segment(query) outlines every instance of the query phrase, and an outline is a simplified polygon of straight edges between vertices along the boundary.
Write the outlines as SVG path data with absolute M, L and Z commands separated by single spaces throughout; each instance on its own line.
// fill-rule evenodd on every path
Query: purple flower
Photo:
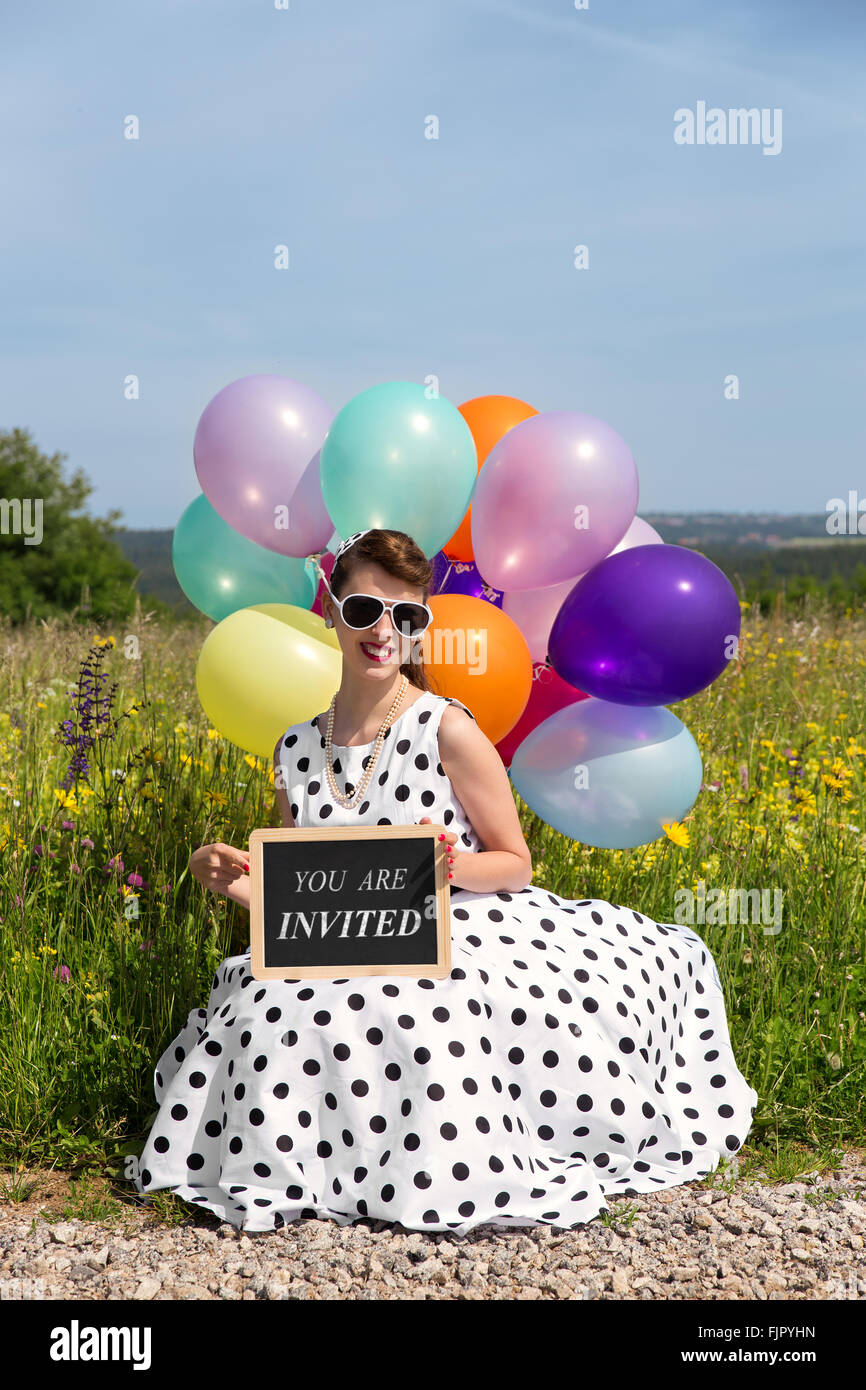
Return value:
M 111 858 L 106 865 L 103 866 L 103 874 L 106 874 L 113 870 L 114 872 L 122 873 L 124 869 L 124 864 L 121 857 L 118 855 Z
M 63 965 L 54 968 L 53 974 L 54 978 L 58 978 L 62 981 L 69 981 L 71 978 L 71 972 L 67 966 Z
M 76 863 L 72 863 L 70 866 L 70 871 L 74 873 L 79 874 L 82 872 L 80 866 Z
M 127 878 L 127 884 L 133 887 L 143 887 L 145 884 L 143 877 L 136 872 L 131 872 Z
M 43 854 L 43 848 L 41 844 L 34 844 L 33 854 L 40 856 Z
M 68 830 L 74 830 L 74 822 L 67 820 L 63 820 L 61 823 L 61 829 Z
M 95 846 L 93 840 L 88 837 L 82 838 L 81 844 L 83 848 L 90 849 L 92 850 Z

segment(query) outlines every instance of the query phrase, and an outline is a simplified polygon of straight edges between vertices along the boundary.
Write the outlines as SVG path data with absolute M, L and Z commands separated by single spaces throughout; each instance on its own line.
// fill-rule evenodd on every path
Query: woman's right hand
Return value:
M 228 896 L 228 890 L 240 878 L 247 877 L 248 857 L 246 852 L 221 842 L 200 846 L 191 856 L 189 861 L 190 873 L 208 890 Z

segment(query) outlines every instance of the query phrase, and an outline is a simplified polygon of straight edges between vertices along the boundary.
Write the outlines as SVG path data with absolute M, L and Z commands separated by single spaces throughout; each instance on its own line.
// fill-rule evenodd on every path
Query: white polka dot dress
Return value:
M 758 1098 L 735 1064 L 716 963 L 705 942 L 688 926 L 657 923 L 634 909 L 597 899 L 569 900 L 533 886 L 519 892 L 451 891 L 452 971 L 444 980 L 373 976 L 329 981 L 254 981 L 248 952 L 225 959 L 214 975 L 207 1007 L 194 1010 L 158 1061 L 154 1076 L 158 1110 L 133 1181 L 141 1194 L 167 1188 L 246 1231 L 264 1231 L 305 1216 L 345 1224 L 365 1217 L 399 1223 L 407 1229 L 466 1232 L 478 1225 L 580 1227 L 607 1207 L 606 1197 L 651 1192 L 699 1179 L 740 1148 L 749 1132 Z M 449 700 L 423 692 L 389 729 L 365 800 L 351 812 L 331 801 L 324 766 L 324 738 L 314 720 L 290 727 L 280 751 L 293 818 L 298 826 L 415 823 L 426 815 L 459 831 L 458 849 L 483 849 L 438 759 L 438 724 Z M 334 747 L 337 782 L 348 793 L 357 784 L 372 747 Z

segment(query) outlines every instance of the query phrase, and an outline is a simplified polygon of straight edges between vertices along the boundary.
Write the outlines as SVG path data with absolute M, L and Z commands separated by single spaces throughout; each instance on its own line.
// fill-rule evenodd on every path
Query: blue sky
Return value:
M 3 296 L 0 428 L 27 427 L 40 448 L 90 475 L 94 513 L 120 507 L 126 526 L 171 527 L 199 491 L 191 453 L 197 418 L 217 390 L 248 373 L 279 372 L 310 384 L 336 409 L 374 383 L 438 376 L 440 393 L 456 404 L 483 393 L 515 394 L 541 410 L 580 410 L 603 418 L 628 440 L 640 472 L 640 510 L 825 511 L 827 499 L 865 488 L 863 263 L 866 15 L 858 0 L 768 0 L 720 5 L 684 0 L 593 0 L 580 12 L 571 0 L 319 0 L 292 0 L 285 11 L 264 0 L 148 0 L 145 6 L 93 0 L 87 6 L 7 7 L 2 21 L 0 278 Z M 782 110 L 782 152 L 768 157 L 759 146 L 677 146 L 673 112 L 698 104 Z M 274 246 L 289 245 L 290 270 L 274 270 Z M 139 375 L 141 399 L 124 400 L 126 374 Z M 589 246 L 589 269 L 574 270 L 573 247 Z M 140 140 L 122 138 L 127 115 L 139 117 Z M 724 399 L 727 374 L 739 376 L 740 400 Z M 424 139 L 426 117 L 439 118 L 439 140 Z

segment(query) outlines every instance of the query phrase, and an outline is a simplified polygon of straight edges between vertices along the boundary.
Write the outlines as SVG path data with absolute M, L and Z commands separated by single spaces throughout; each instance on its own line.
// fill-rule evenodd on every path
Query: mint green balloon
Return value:
M 265 548 L 241 535 L 220 516 L 202 492 L 183 512 L 174 530 L 172 541 L 172 561 L 177 580 L 186 596 L 195 607 L 218 623 L 237 610 L 258 604 L 273 602 L 311 608 L 315 598 L 317 583 L 305 559 L 288 557 Z
M 320 478 L 323 500 L 337 532 L 344 537 L 364 528 L 400 529 L 413 537 L 428 558 L 436 554 L 457 528 L 468 508 L 479 469 L 473 435 L 458 409 L 442 397 L 430 399 L 421 384 L 399 381 L 373 386 L 354 397 L 335 415 L 320 451 Z

